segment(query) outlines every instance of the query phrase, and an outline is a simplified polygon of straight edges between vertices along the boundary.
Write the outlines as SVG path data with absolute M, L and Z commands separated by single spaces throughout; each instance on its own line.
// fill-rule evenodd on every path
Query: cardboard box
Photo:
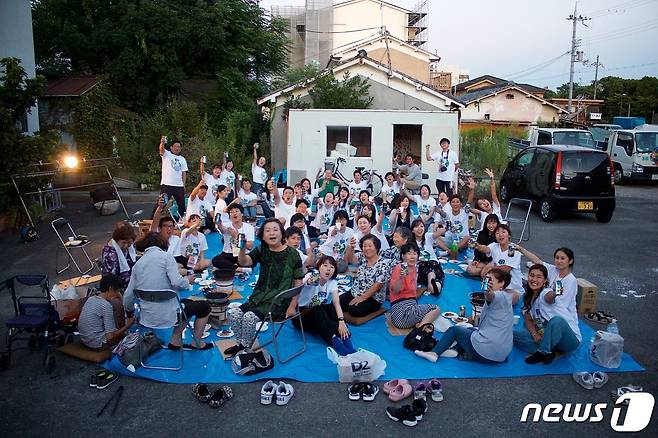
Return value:
M 141 238 L 141 237 L 149 232 L 152 224 L 152 220 L 143 219 L 145 220 L 139 220 L 139 230 L 137 234 L 137 239 Z
M 578 290 L 576 302 L 578 313 L 583 314 L 592 313 L 596 311 L 596 305 L 599 288 L 595 285 L 587 280 L 582 278 L 577 278 Z
M 70 285 L 74 286 L 78 295 L 81 299 L 86 298 L 87 294 L 89 288 L 96 287 L 98 282 L 102 279 L 100 274 L 97 275 L 77 277 L 65 280 L 59 282 L 60 287 L 64 288 Z

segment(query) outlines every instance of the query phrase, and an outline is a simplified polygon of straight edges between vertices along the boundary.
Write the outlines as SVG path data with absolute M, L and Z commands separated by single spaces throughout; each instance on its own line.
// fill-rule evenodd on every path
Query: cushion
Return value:
M 376 311 L 365 316 L 361 317 L 355 317 L 345 312 L 344 315 L 345 320 L 350 324 L 358 326 L 364 324 L 369 321 L 385 313 L 386 309 L 382 307 Z
M 102 363 L 109 359 L 112 355 L 112 350 L 109 346 L 107 349 L 99 350 L 93 350 L 85 346 L 78 339 L 75 342 L 61 346 L 56 350 L 73 357 L 86 361 L 94 363 Z

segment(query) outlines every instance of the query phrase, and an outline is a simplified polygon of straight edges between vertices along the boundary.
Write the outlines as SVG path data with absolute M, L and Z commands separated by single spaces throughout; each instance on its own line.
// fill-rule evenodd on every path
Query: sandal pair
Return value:
M 601 324 L 608 324 L 612 323 L 615 319 L 614 315 L 608 312 L 600 311 L 596 311 L 598 312 L 589 313 L 585 315 L 585 319 L 589 321 L 595 322 Z
M 192 390 L 193 394 L 200 403 L 208 403 L 211 408 L 218 408 L 224 405 L 229 399 L 233 398 L 233 393 L 231 388 L 225 385 L 220 387 L 211 394 L 210 390 L 206 384 L 194 384 Z
M 585 372 L 577 372 L 572 375 L 574 381 L 584 388 L 590 390 L 596 388 L 601 388 L 607 383 L 609 379 L 608 375 L 605 372 L 597 371 L 593 373 Z

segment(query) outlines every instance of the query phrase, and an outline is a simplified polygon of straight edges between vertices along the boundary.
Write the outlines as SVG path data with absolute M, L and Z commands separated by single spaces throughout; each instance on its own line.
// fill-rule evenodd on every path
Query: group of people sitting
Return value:
M 351 183 L 335 178 L 330 170 L 319 171 L 315 190 L 307 178 L 292 186 L 278 187 L 267 175 L 265 158 L 257 156 L 258 144 L 253 147 L 252 180 L 234 177 L 232 162 L 225 154 L 224 165 L 214 165 L 210 174 L 205 173 L 205 157 L 200 160 L 201 179 L 189 195 L 189 205 L 179 199 L 188 168 L 177 140 L 167 149 L 163 138 L 160 145 L 163 166 L 161 191 L 150 232 L 135 243 L 134 229 L 126 221 L 118 224 L 103 251 L 103 278 L 100 298 L 88 301 L 79 320 L 83 342 L 94 349 L 113 342 L 131 325 L 135 289 L 186 290 L 196 274 L 210 267 L 221 269 L 260 266 L 260 274 L 252 293 L 241 306 L 229 309 L 228 316 L 237 344 L 224 352 L 229 357 L 254 344 L 259 324 L 270 310 L 275 319 L 289 317 L 301 311 L 305 331 L 316 333 L 340 354 L 355 352 L 345 314 L 361 318 L 379 310 L 387 299 L 391 304 L 391 323 L 398 328 L 421 327 L 439 317 L 439 305 L 418 303 L 419 287 L 431 296 L 440 296 L 446 279 L 438 255 L 454 258 L 470 247 L 474 251 L 466 273 L 486 279 L 485 304 L 477 328 L 449 327 L 432 352 L 421 352 L 428 360 L 457 355 L 485 362 L 503 362 L 514 344 L 530 354 L 527 363 L 550 362 L 557 351 L 572 352 L 580 342 L 575 305 L 577 285 L 571 270 L 575 257 L 569 248 L 559 248 L 554 255 L 554 264 L 547 264 L 521 246 L 512 244 L 510 228 L 503 222 L 492 171 L 485 170 L 490 180 L 491 199 L 475 198 L 475 180 L 469 179 L 467 202 L 438 179 L 442 190 L 435 200 L 428 185 L 418 184 L 418 168 L 409 154 L 399 166 L 396 157 L 379 196 L 373 197 L 368 183 L 357 169 Z M 196 318 L 193 344 L 182 344 L 182 323 L 172 336 L 167 347 L 204 350 L 212 347 L 200 338 L 211 311 L 206 301 L 183 300 L 185 319 Z M 443 168 L 453 165 L 457 168 L 447 139 L 442 139 L 440 153 L 426 154 Z M 223 242 L 222 253 L 208 260 L 206 233 L 221 232 Z M 350 289 L 342 292 L 336 277 L 351 265 L 356 267 Z M 185 220 L 181 233 L 174 232 L 180 224 L 166 213 L 172 196 Z M 523 299 L 524 328 L 514 330 L 513 305 Z M 302 285 L 302 292 L 292 299 L 274 302 L 279 292 Z M 522 254 L 533 262 L 524 287 L 520 265 Z M 470 237 L 469 216 L 472 212 L 480 223 L 477 238 Z M 266 219 L 257 229 L 254 225 L 258 205 Z M 100 314 L 103 323 L 89 322 Z M 109 322 L 110 309 L 115 320 Z

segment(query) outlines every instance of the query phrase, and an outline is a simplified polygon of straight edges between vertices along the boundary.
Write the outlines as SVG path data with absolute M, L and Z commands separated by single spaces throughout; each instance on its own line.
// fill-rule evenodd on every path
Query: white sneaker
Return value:
M 456 350 L 452 349 L 449 349 L 445 351 L 439 356 L 449 358 L 454 358 L 458 356 L 458 352 Z
M 282 381 L 280 381 L 276 390 L 276 404 L 280 406 L 287 405 L 290 400 L 294 395 L 294 391 L 293 386 Z
M 276 392 L 277 386 L 273 381 L 268 381 L 262 386 L 261 393 L 261 405 L 269 405 L 271 404 Z

